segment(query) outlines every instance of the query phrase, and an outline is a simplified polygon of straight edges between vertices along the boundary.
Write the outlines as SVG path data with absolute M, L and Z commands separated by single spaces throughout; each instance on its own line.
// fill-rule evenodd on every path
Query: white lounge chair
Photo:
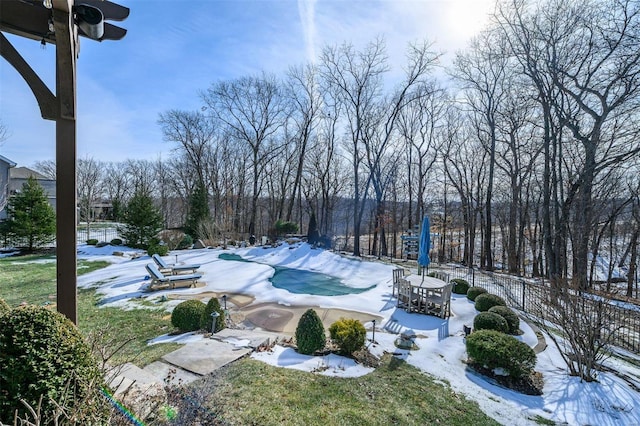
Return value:
M 194 274 L 198 268 L 199 269 L 200 265 L 196 264 L 184 265 L 167 264 L 157 253 L 152 255 L 152 258 L 156 264 L 161 273 L 170 273 L 174 275 L 182 273 L 187 273 Z
M 201 274 L 190 274 L 172 275 L 166 276 L 160 271 L 156 265 L 150 263 L 145 266 L 152 280 L 150 287 L 150 289 L 154 289 L 154 287 L 166 286 L 173 289 L 187 285 L 190 287 L 196 283 L 202 276 Z

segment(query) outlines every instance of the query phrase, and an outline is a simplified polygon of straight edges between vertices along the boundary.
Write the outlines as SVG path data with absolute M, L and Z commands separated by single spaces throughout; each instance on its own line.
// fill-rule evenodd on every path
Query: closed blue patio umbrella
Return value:
M 422 224 L 419 245 L 418 263 L 420 267 L 425 268 L 430 264 L 429 252 L 431 244 L 430 239 L 430 222 L 428 216 L 425 216 Z

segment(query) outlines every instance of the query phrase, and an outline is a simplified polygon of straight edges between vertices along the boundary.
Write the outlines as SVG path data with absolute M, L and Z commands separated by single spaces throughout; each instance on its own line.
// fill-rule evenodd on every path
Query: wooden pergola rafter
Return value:
M 76 270 L 77 258 L 76 227 L 77 222 L 76 147 L 76 62 L 79 50 L 79 36 L 90 37 L 83 29 L 87 23 L 93 28 L 98 26 L 101 30 L 92 34 L 92 38 L 98 41 L 122 39 L 126 34 L 126 30 L 108 23 L 103 20 L 125 20 L 129 14 L 129 9 L 105 0 L 82 0 L 82 7 L 77 8 L 72 0 L 0 0 L 0 55 L 15 68 L 29 86 L 38 103 L 42 117 L 56 122 L 56 199 L 57 276 L 57 310 L 77 324 L 77 281 Z M 54 94 L 3 34 L 5 32 L 56 46 L 56 85 Z M 101 38 L 94 38 L 97 33 Z

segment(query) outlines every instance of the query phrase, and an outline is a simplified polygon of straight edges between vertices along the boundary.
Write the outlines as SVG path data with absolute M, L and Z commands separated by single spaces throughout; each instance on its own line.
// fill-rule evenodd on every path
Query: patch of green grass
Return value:
M 548 425 L 553 426 L 557 424 L 557 423 L 552 420 L 545 418 L 539 415 L 537 415 L 532 419 L 535 423 L 543 425 Z
M 495 425 L 499 424 L 482 412 L 477 404 L 454 392 L 450 387 L 439 382 L 403 361 L 388 355 L 383 358 L 382 365 L 373 372 L 358 378 L 333 378 L 296 370 L 274 367 L 252 359 L 242 359 L 221 370 L 212 377 L 194 384 L 194 394 L 205 395 L 205 405 L 220 418 L 232 424 L 253 425 L 325 425 L 330 424 L 387 425 L 397 424 L 408 425 L 441 424 L 452 425 Z
M 28 255 L 26 256 L 14 256 L 0 259 L 0 295 L 10 306 L 14 307 L 24 302 L 37 305 L 56 303 L 56 265 L 54 256 Z M 94 261 L 78 260 L 78 274 L 82 275 L 106 267 L 110 263 L 103 261 Z
M 138 365 L 143 366 L 180 347 L 178 344 L 161 344 L 148 346 L 147 341 L 158 336 L 173 331 L 169 316 L 162 308 L 152 309 L 147 308 L 141 309 L 126 310 L 115 308 L 102 308 L 98 306 L 99 298 L 93 289 L 78 289 L 78 326 L 85 335 L 96 330 L 101 330 L 103 340 L 108 342 L 113 349 L 130 340 L 111 360 L 112 364 L 130 361 Z M 56 266 L 54 257 L 31 255 L 18 257 L 0 258 L 0 295 L 10 306 L 15 307 L 23 302 L 39 305 L 55 303 L 56 287 Z M 81 275 L 108 266 L 109 262 L 78 260 L 78 274 Z

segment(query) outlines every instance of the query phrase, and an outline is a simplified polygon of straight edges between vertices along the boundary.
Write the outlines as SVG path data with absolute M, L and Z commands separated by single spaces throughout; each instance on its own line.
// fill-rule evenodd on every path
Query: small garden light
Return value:
M 212 319 L 212 331 L 211 329 L 212 336 L 215 332 L 215 328 L 217 320 L 217 319 L 220 315 L 217 311 L 213 311 L 211 314 Z
M 376 321 L 374 318 L 372 321 L 373 325 L 372 334 L 372 343 L 375 343 L 375 331 Z
M 227 295 L 223 295 L 222 298 L 225 312 L 227 309 Z

